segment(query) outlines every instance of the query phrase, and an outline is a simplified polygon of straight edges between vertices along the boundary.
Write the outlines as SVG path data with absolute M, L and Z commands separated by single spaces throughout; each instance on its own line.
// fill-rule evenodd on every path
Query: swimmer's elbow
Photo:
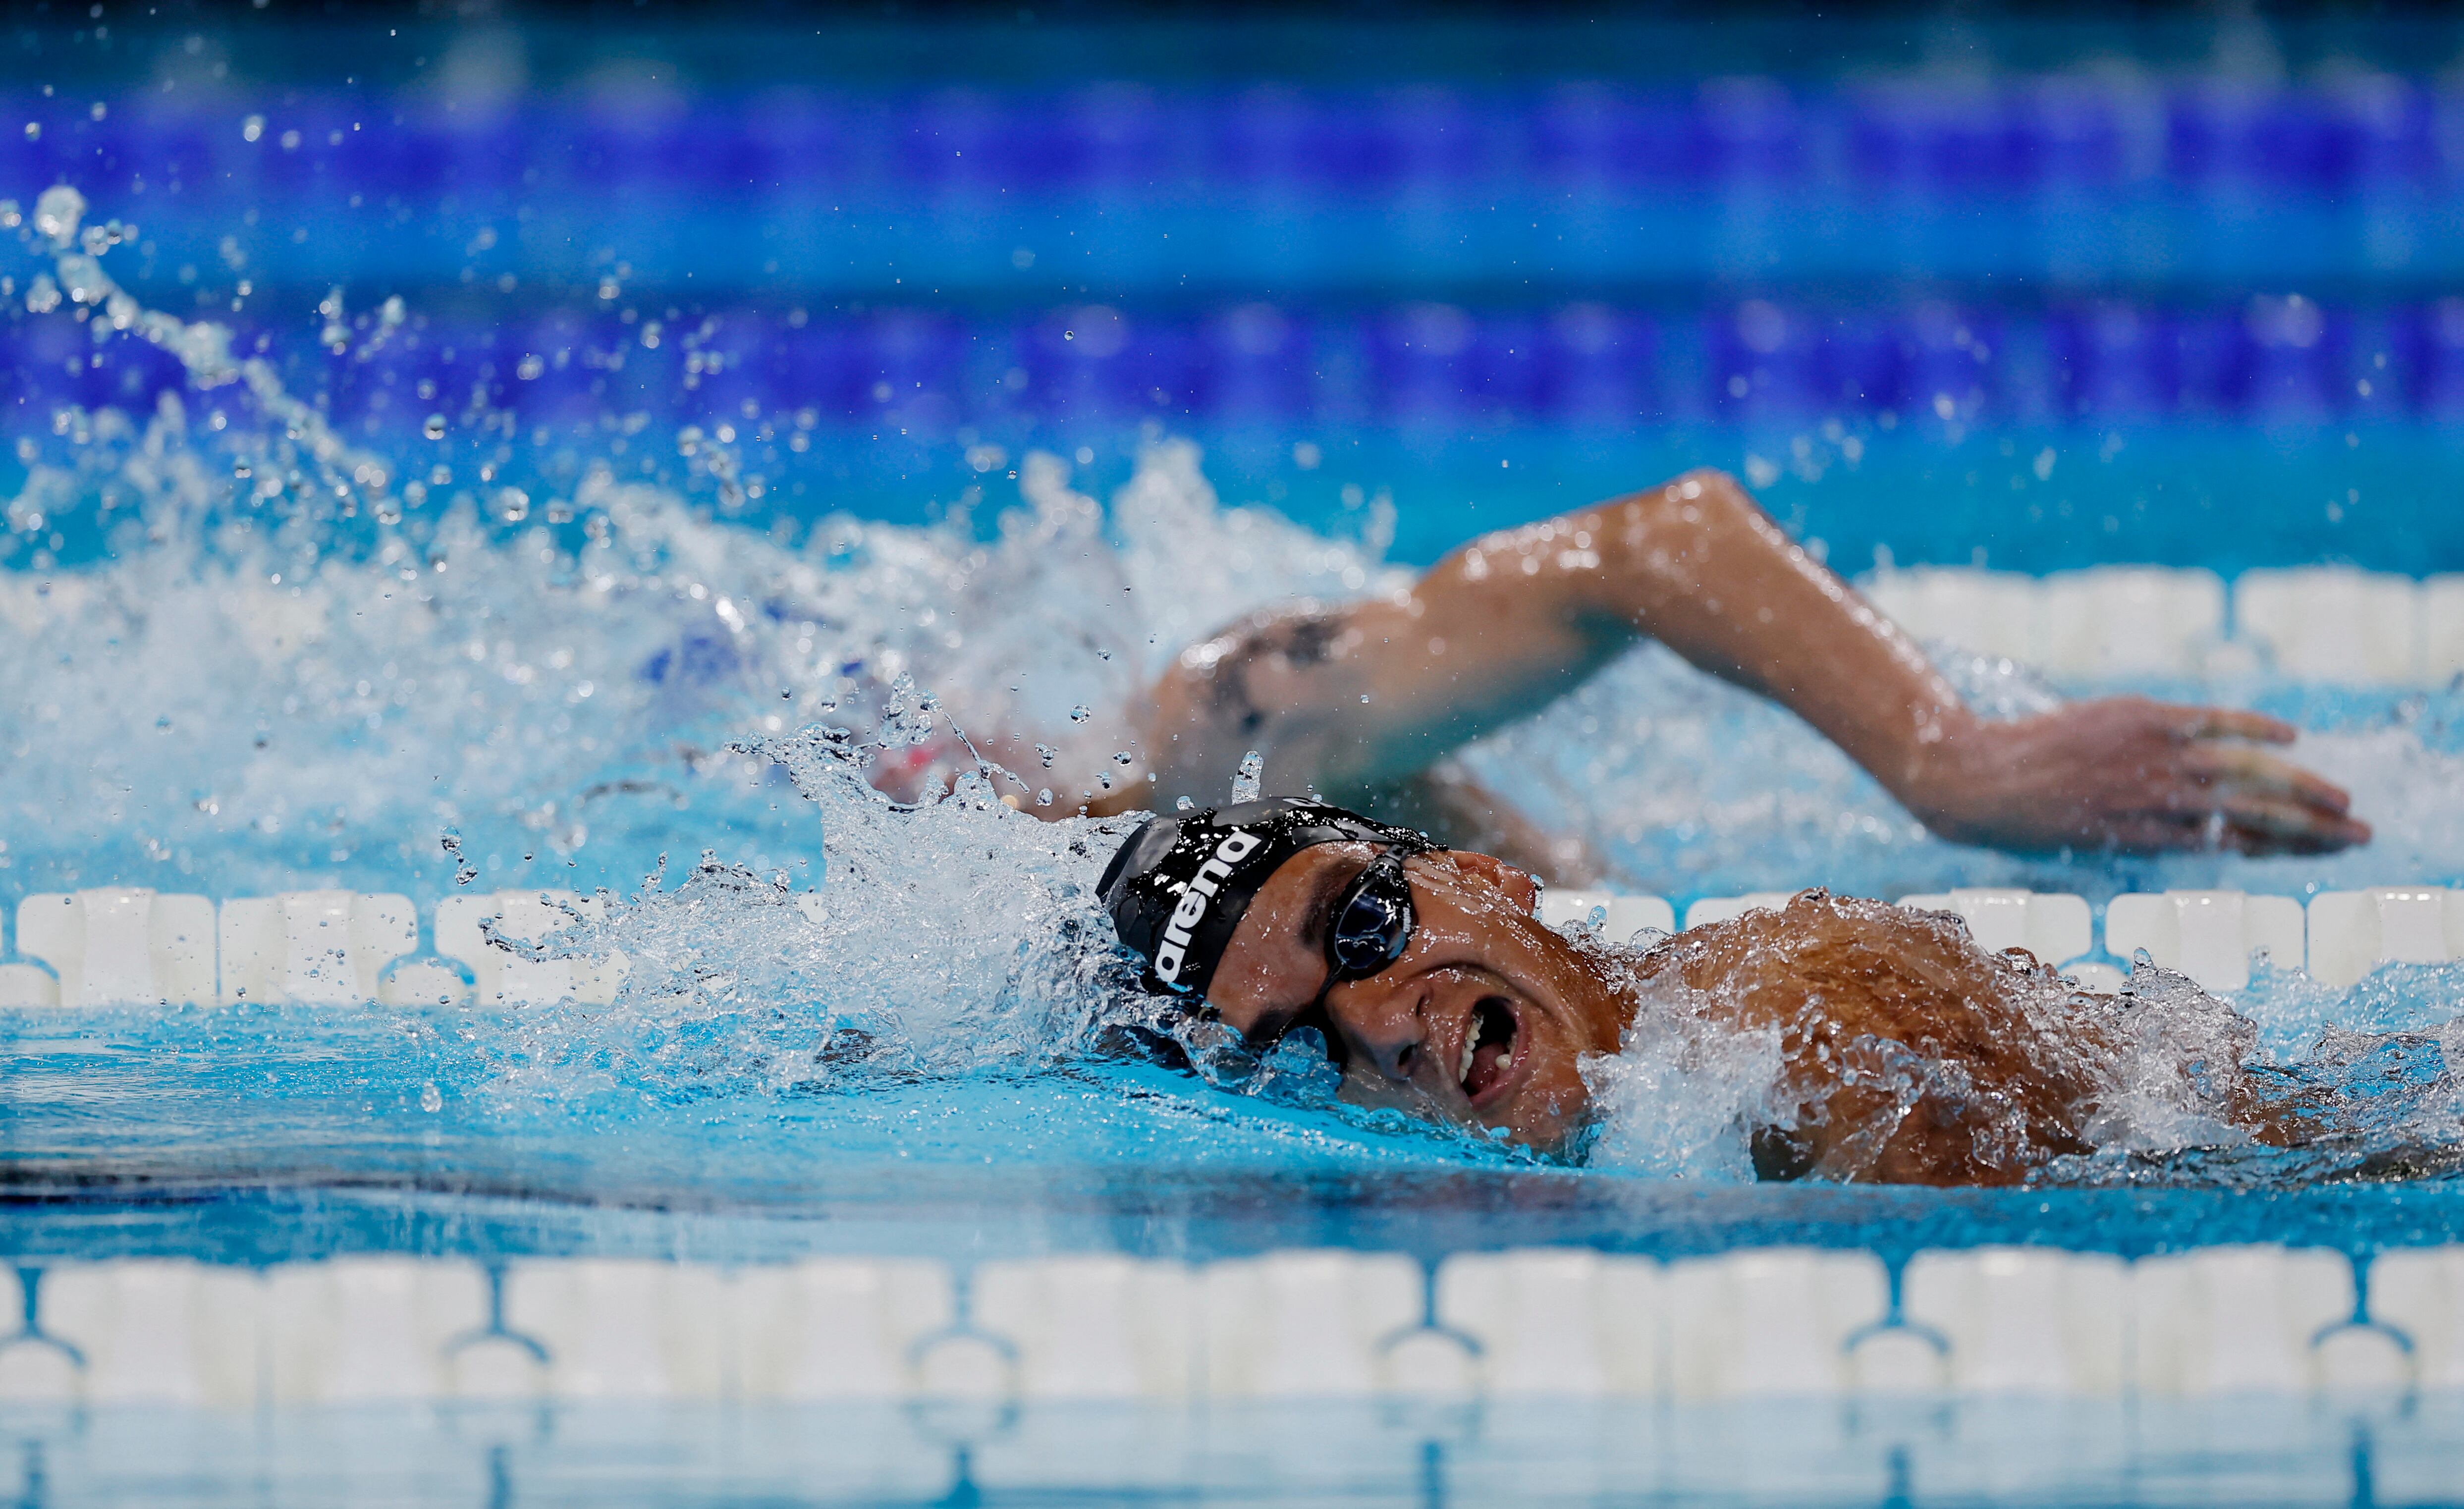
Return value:
M 1659 487 L 1627 496 L 1615 506 L 1622 523 L 1622 538 L 1630 547 L 1684 550 L 1691 542 L 1738 527 L 1773 528 L 1769 515 L 1736 477 L 1715 468 L 1697 468 Z
M 1727 471 L 1714 468 L 1699 468 L 1683 475 L 1662 492 L 1680 505 L 1691 505 L 1700 516 L 1715 520 L 1739 518 L 1768 522 L 1771 517 L 1741 481 Z

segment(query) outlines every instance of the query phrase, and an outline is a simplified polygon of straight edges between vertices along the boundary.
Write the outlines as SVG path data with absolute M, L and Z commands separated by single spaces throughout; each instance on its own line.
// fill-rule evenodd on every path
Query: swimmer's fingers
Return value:
M 2182 753 L 2181 767 L 2194 777 L 2231 794 L 2285 799 L 2339 816 L 2350 810 L 2350 793 L 2311 772 L 2260 750 L 2244 745 L 2200 743 Z
M 2113 821 L 2105 830 L 2104 841 L 2115 852 L 2129 854 L 2153 854 L 2208 848 L 2213 840 L 2214 824 L 2204 817 L 2178 817 L 2148 815 Z
M 2143 854 L 2220 849 L 2255 856 L 2327 853 L 2368 842 L 2372 832 L 2366 823 L 2282 800 L 2254 798 L 2232 798 L 2199 811 L 2186 810 L 2144 814 L 2111 823 L 2105 841 L 2118 852 Z
M 2298 737 L 2299 730 L 2292 724 L 2267 714 L 2246 710 L 2163 705 L 2164 711 L 2176 717 L 2175 734 L 2184 741 L 2233 738 L 2277 744 L 2290 744 Z
M 2218 804 L 2227 825 L 2220 839 L 2224 845 L 2248 854 L 2311 854 L 2330 852 L 2368 842 L 2372 832 L 2366 823 L 2337 813 L 2321 812 L 2317 807 L 2278 798 L 2235 795 Z

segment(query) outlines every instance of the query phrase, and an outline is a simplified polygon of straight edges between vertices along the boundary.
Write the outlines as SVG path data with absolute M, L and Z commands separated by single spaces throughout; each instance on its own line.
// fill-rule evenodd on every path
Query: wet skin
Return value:
M 1701 471 L 1590 508 L 1465 543 L 1403 591 L 1339 605 L 1302 603 L 1268 611 L 1186 648 L 1154 687 L 1126 745 L 1155 762 L 1081 793 L 1097 816 L 1207 797 L 1249 750 L 1287 790 L 1308 786 L 1362 810 L 1416 785 L 1457 842 L 1496 842 L 1523 824 L 1448 760 L 1464 744 L 1533 713 L 1582 684 L 1640 638 L 1655 638 L 1700 669 L 1778 701 L 1840 748 L 1939 836 L 2019 851 L 2227 849 L 2258 854 L 2328 852 L 2370 839 L 2343 790 L 2272 751 L 2296 739 L 2294 726 L 2255 711 L 2168 705 L 2139 697 L 2101 698 L 2010 721 L 1971 710 L 1917 644 L 1784 532 L 1732 477 Z M 1519 851 L 1570 884 L 1589 868 L 1576 844 L 1565 855 L 1545 839 Z
M 1325 995 L 1324 1018 L 1305 1021 L 1324 1032 L 1345 1073 L 1343 1098 L 1356 1105 L 1395 1107 L 1436 1120 L 1506 1130 L 1516 1142 L 1543 1148 L 1558 1148 L 1582 1122 L 1589 1096 L 1577 1065 L 1583 1055 L 1616 1052 L 1634 1006 L 1564 939 L 1533 916 L 1539 887 L 1529 875 L 1487 855 L 1448 851 L 1415 856 L 1405 864 L 1418 921 L 1408 949 L 1393 966 L 1369 979 L 1338 983 Z M 1296 1024 L 1325 986 L 1329 972 L 1323 932 L 1328 907 L 1340 887 L 1368 865 L 1377 850 L 1365 842 L 1315 846 L 1286 862 L 1252 899 L 1207 993 L 1223 1020 L 1254 1042 L 1269 1042 Z
M 1227 1024 L 1262 1045 L 1300 1024 L 1319 1028 L 1344 1071 L 1343 1099 L 1468 1126 L 1501 1129 L 1515 1143 L 1561 1152 L 1589 1114 L 1583 1058 L 1617 1052 L 1643 998 L 1723 1030 L 1777 1033 L 1782 1061 L 1772 1102 L 1786 1126 L 1751 1128 L 1756 1168 L 1765 1176 L 1947 1185 L 2014 1184 L 2050 1158 L 2090 1150 L 2086 1130 L 2112 1087 L 2129 1038 L 2114 999 L 2081 994 L 2019 951 L 1998 955 L 1977 948 L 1956 918 L 1819 892 L 1682 934 L 1634 958 L 1617 960 L 1565 938 L 1533 916 L 1539 889 L 1529 875 L 1485 854 L 1441 850 L 1406 862 L 1418 923 L 1406 952 L 1381 974 L 1326 989 L 1322 1017 L 1309 1011 L 1329 978 L 1322 927 L 1331 900 L 1376 854 L 1374 845 L 1353 842 L 1306 849 L 1271 875 L 1245 913 L 1211 983 L 1208 999 Z M 2282 1140 L 2228 1066 L 2228 1115 L 2267 1143 Z M 1876 1080 L 1877 1055 L 1921 1065 L 1906 1081 Z

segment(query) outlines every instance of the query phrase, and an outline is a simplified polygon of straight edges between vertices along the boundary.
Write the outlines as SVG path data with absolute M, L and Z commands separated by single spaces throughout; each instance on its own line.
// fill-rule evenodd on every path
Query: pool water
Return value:
M 1105 762 L 1140 685 L 1189 640 L 1268 601 L 1373 592 L 1466 538 L 1705 465 L 1732 470 L 1844 573 L 1935 565 L 2035 574 L 2135 563 L 2221 575 L 2325 562 L 2422 579 L 2464 570 L 2464 525 L 2447 502 L 2464 376 L 2454 90 L 2420 61 L 2464 45 L 2445 22 L 1910 24 L 1935 62 L 1911 68 L 1863 21 L 1797 43 L 1777 24 L 1437 22 L 847 23 L 741 18 L 732 51 L 682 26 L 587 27 L 550 15 L 498 24 L 44 22 L 0 150 L 0 891 L 20 962 L 22 898 L 117 884 L 225 899 L 318 889 L 407 894 L 426 921 L 449 896 L 549 886 L 598 898 L 567 944 L 631 963 L 617 998 L 518 1007 L 260 1002 L 0 1008 L 0 1245 L 19 1270 L 160 1258 L 240 1269 L 395 1256 L 480 1265 L 607 1258 L 740 1267 L 849 1256 L 951 1263 L 1096 1252 L 1201 1265 L 1304 1248 L 1413 1257 L 1550 1245 L 1675 1262 L 1766 1247 L 1872 1253 L 1896 1277 L 1915 1253 L 2014 1246 L 2138 1259 L 2234 1243 L 2325 1249 L 2354 1262 L 2453 1243 L 2464 1225 L 2451 1037 L 2458 965 L 2401 965 L 2346 989 L 2271 968 L 2235 995 L 2271 1063 L 2313 1065 L 2367 1107 L 2353 1137 L 2308 1151 L 2134 1144 L 2008 1192 L 1754 1185 L 1683 1137 L 1733 1113 L 1708 1083 L 1630 1112 L 1574 1165 L 1338 1106 L 1306 1061 L 1179 1072 L 1107 1051 L 1136 1005 L 1086 894 L 1122 823 L 1037 823 L 967 786 L 909 814 L 868 801 L 819 729 L 965 729 L 1030 788 Z M 2427 1502 L 2453 1496 L 2452 1393 L 2404 1403 L 1948 1402 L 1134 1404 L 555 1405 L 263 1411 L 237 1435 L 147 1405 L 0 1415 L 23 1501 L 1250 1502 Z M 2127 673 L 2025 667 L 1947 640 L 1928 645 L 1983 706 L 2130 689 L 2260 707 L 2304 727 L 2295 756 L 2352 789 L 2378 840 L 2330 858 L 2005 856 L 1937 841 L 1795 719 L 1646 648 L 1467 757 L 1501 792 L 1592 843 L 1619 887 L 1677 902 L 1816 885 L 1886 898 L 1988 885 L 2112 898 L 2189 886 L 2289 896 L 2464 877 L 2464 682 L 2300 676 L 2252 650 Z M 2407 1035 L 2393 1057 L 2328 1061 L 2325 1025 Z

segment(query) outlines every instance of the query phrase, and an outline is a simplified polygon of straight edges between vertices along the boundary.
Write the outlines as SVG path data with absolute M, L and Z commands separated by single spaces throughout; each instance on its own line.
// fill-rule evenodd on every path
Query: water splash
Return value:
M 1243 754 L 1233 780 L 1228 802 L 1237 805 L 1261 799 L 1264 789 L 1264 764 L 1262 753 L 1252 749 Z
M 1275 600 L 1377 592 L 1400 579 L 1381 558 L 1392 519 L 1349 541 L 1217 497 L 1194 446 L 1157 439 L 1107 506 L 1074 488 L 1067 462 L 1036 452 L 987 536 L 959 514 L 930 528 L 760 514 L 716 435 L 678 434 L 673 445 L 743 507 L 715 514 L 683 488 L 641 479 L 615 441 L 649 442 L 613 413 L 590 439 L 530 436 L 479 403 L 436 421 L 487 443 L 444 462 L 354 443 L 219 326 L 145 309 L 105 271 L 119 234 L 58 188 L 30 217 L 55 308 L 18 317 L 85 321 L 97 356 L 122 361 L 132 340 L 177 359 L 189 384 L 145 412 L 73 407 L 18 442 L 27 480 L 8 507 L 0 704 L 13 715 L 0 811 L 0 884 L 17 891 L 116 881 L 236 896 L 320 884 L 438 894 L 534 883 L 603 887 L 608 906 L 557 946 L 624 953 L 635 973 L 616 1008 L 535 1013 L 487 1049 L 508 1091 L 563 1096 L 621 1084 L 670 1097 L 776 1096 L 901 1076 L 1043 1072 L 1147 1031 L 1214 1083 L 1320 1104 L 1327 1074 L 1299 1042 L 1261 1061 L 1221 1032 L 1165 1017 L 1128 989 L 1087 894 L 1116 826 L 1031 820 L 1000 798 L 1065 807 L 1122 748 L 1137 689 L 1188 641 Z M 2348 698 L 2296 753 L 2348 782 L 2386 837 L 2369 851 L 2321 862 L 2020 860 L 1938 842 L 1790 716 L 1643 648 L 1538 718 L 1484 744 L 1471 758 L 1510 799 L 1594 839 L 1627 884 L 1683 896 L 1823 881 L 1881 895 L 1997 882 L 2088 891 L 2218 882 L 2268 889 L 2464 873 L 2458 696 Z M 1738 1128 L 1771 1104 L 1775 1046 L 1660 1017 L 1600 1072 L 1599 1168 L 1736 1177 L 1751 1161 Z M 2446 1041 L 2455 982 L 2441 977 L 2401 1001 L 2278 981 L 2251 996 L 2267 1062 L 2361 1063 L 2370 1056 L 2327 1027 L 2375 1023 Z M 2101 1133 L 2131 1156 L 2213 1139 L 2197 1097 L 2157 1074 Z M 1965 691 L 1995 712 L 2024 714 L 2052 694 L 2018 667 L 1946 657 Z M 2203 1005 L 2148 981 L 2149 1063 L 2181 1058 L 2175 1028 L 2222 1031 Z M 885 750 L 936 751 L 958 748 L 906 805 L 866 784 Z M 336 300 L 323 328 L 357 351 L 408 337 L 399 304 L 353 320 Z M 708 850 L 675 886 L 634 884 L 668 850 Z
M 1968 951 L 1958 919 L 1813 894 L 1788 908 L 1689 931 L 1657 949 L 1607 950 L 1579 927 L 1565 933 L 1628 977 L 1639 1010 L 1622 1050 L 1583 1064 L 1599 1119 L 1587 1160 L 1593 1167 L 1656 1177 L 1734 1182 L 1780 1171 L 1851 1180 L 1907 1177 L 1911 1167 L 1958 1168 L 1957 1181 L 2049 1184 L 2193 1182 L 2256 1189 L 2355 1176 L 2406 1176 L 2455 1167 L 2464 1079 L 2449 1067 L 2464 1043 L 2464 1001 L 2453 968 L 2383 971 L 2359 992 L 2331 992 L 2292 972 L 2268 975 L 2240 1009 L 2142 957 L 2118 998 L 2081 995 L 2043 967 L 2018 968 Z M 1859 929 L 1843 950 L 1816 941 L 1839 918 Z M 1881 960 L 1855 956 L 1878 926 L 1887 937 Z M 2333 1019 L 2347 999 L 2359 1008 L 2351 1024 Z M 1925 932 L 1946 951 L 1928 963 Z

